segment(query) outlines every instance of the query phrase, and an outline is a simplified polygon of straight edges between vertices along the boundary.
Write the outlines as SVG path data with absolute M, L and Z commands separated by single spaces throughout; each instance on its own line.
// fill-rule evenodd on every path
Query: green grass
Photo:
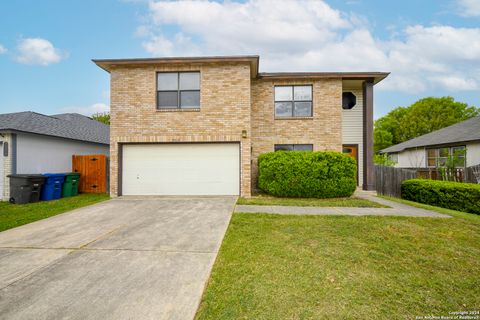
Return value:
M 279 198 L 266 195 L 257 195 L 250 198 L 239 198 L 237 202 L 238 205 L 271 205 L 294 206 L 306 206 L 329 207 L 371 207 L 375 208 L 388 207 L 381 204 L 369 200 L 352 197 L 348 198 L 331 198 L 327 199 L 309 198 Z
M 404 204 L 423 209 L 429 210 L 448 215 L 474 221 L 478 221 L 480 218 L 480 216 L 472 213 L 467 213 L 440 207 L 433 206 L 412 201 L 402 199 L 393 197 L 378 195 L 377 197 L 396 202 Z
M 480 299 L 480 217 L 444 209 L 440 211 L 452 215 L 451 219 L 401 217 L 295 216 L 238 213 L 233 216 L 197 314 L 197 319 L 415 319 L 415 316 L 446 315 L 451 311 L 468 310 L 479 310 Z
M 85 206 L 109 199 L 108 194 L 81 194 L 74 197 L 63 198 L 58 200 L 48 201 L 19 205 L 20 204 L 11 204 L 7 202 L 0 202 L 0 231 L 2 231 L 26 224 L 35 221 L 39 220 Z

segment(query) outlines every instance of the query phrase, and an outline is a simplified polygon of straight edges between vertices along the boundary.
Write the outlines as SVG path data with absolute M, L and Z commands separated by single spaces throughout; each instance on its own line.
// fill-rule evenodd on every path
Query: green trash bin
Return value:
M 78 186 L 80 178 L 80 173 L 76 173 L 75 172 L 71 173 L 65 173 L 65 178 L 62 190 L 62 196 L 65 197 L 76 196 L 78 193 Z

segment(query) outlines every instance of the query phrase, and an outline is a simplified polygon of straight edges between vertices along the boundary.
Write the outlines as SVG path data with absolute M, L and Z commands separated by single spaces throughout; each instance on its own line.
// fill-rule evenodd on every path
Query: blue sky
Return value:
M 91 62 L 91 58 L 129 58 L 133 57 L 241 54 L 260 54 L 260 71 L 392 71 L 392 76 L 376 88 L 376 117 L 380 116 L 397 106 L 408 105 L 422 97 L 449 95 L 473 105 L 480 106 L 480 0 L 408 0 L 402 1 L 356 0 L 299 1 L 185 2 L 91 0 L 73 1 L 29 1 L 0 1 L 0 109 L 1 113 L 30 110 L 48 114 L 72 111 L 86 113 L 107 110 L 109 103 L 109 78 L 107 73 L 97 67 Z

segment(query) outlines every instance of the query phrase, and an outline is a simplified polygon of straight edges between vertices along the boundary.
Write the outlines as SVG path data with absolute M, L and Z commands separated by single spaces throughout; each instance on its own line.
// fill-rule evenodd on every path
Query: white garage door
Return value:
M 221 144 L 214 143 L 210 144 L 149 144 L 123 145 L 122 178 L 122 195 L 239 195 L 240 178 L 239 144 Z

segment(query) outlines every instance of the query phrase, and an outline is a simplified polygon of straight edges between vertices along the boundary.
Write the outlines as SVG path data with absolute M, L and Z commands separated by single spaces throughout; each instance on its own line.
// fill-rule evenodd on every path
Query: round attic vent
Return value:
M 342 109 L 347 110 L 349 110 L 353 108 L 356 104 L 356 96 L 351 92 L 343 92 L 342 97 Z

